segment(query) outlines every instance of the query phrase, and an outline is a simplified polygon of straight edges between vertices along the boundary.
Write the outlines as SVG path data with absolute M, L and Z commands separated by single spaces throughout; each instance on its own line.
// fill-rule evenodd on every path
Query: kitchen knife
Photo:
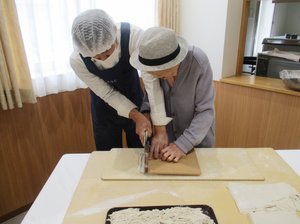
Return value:
M 143 141 L 144 146 L 144 150 L 141 152 L 140 157 L 139 164 L 139 168 L 140 172 L 145 173 L 149 172 L 148 171 L 148 163 L 150 151 L 151 144 L 151 140 L 149 136 L 147 131 L 145 131 L 144 138 L 144 143 Z
M 144 141 L 144 173 L 147 173 L 148 171 L 148 164 L 150 152 L 151 143 L 150 136 L 148 136 L 148 132 L 146 131 L 145 130 Z

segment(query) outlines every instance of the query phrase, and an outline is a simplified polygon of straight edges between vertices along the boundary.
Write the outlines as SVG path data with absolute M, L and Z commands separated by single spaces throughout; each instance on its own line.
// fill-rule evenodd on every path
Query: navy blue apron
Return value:
M 127 146 L 131 148 L 142 147 L 141 143 L 138 136 L 135 131 L 135 123 L 130 119 L 118 115 L 116 110 L 110 106 L 93 92 L 91 90 L 91 108 L 93 125 L 94 137 L 96 145 L 96 149 L 100 151 L 106 151 L 112 148 L 122 148 L 122 128 L 126 133 Z M 137 70 L 130 65 L 129 60 L 130 57 L 129 50 L 130 24 L 126 23 L 121 23 L 121 57 L 116 65 L 109 69 L 103 70 L 99 70 L 90 57 L 81 57 L 86 66 L 89 71 L 105 81 L 130 100 L 137 106 L 140 107 L 143 99 L 143 92 L 141 88 Z

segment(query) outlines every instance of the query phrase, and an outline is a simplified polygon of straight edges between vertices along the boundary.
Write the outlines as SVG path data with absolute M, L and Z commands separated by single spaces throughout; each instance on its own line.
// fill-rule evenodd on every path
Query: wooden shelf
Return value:
M 263 77 L 252 75 L 247 75 L 243 74 L 239 76 L 234 76 L 223 78 L 219 82 L 226 83 L 236 85 L 249 87 L 274 92 L 291 95 L 296 96 L 300 96 L 300 91 L 295 91 L 287 88 L 282 81 L 283 80 L 273 78 Z

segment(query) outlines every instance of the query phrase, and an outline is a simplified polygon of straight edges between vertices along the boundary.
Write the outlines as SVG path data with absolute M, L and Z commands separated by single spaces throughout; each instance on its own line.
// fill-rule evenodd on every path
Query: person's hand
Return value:
M 149 158 L 152 159 L 159 159 L 160 157 L 160 150 L 164 148 L 168 145 L 168 137 L 165 126 L 154 126 L 154 135 L 151 142 L 151 146 Z
M 149 137 L 150 136 L 152 135 L 152 126 L 150 121 L 141 113 L 137 110 L 136 109 L 132 109 L 129 114 L 129 118 L 130 118 L 135 122 L 136 126 L 136 135 L 137 133 L 139 137 L 142 144 L 144 144 L 144 137 L 146 130 L 147 132 Z
M 185 154 L 176 144 L 172 143 L 170 145 L 161 150 L 161 160 L 171 162 L 178 162 Z

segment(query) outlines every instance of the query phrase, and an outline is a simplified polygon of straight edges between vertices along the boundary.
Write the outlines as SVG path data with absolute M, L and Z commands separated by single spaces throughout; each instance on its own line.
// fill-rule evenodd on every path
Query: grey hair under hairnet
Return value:
M 74 19 L 72 27 L 72 36 L 74 49 L 80 52 L 84 57 L 88 56 L 92 57 L 105 51 L 109 49 L 116 39 L 116 28 L 115 24 L 113 20 L 105 11 L 98 9 L 92 9 L 84 12 L 80 14 Z

